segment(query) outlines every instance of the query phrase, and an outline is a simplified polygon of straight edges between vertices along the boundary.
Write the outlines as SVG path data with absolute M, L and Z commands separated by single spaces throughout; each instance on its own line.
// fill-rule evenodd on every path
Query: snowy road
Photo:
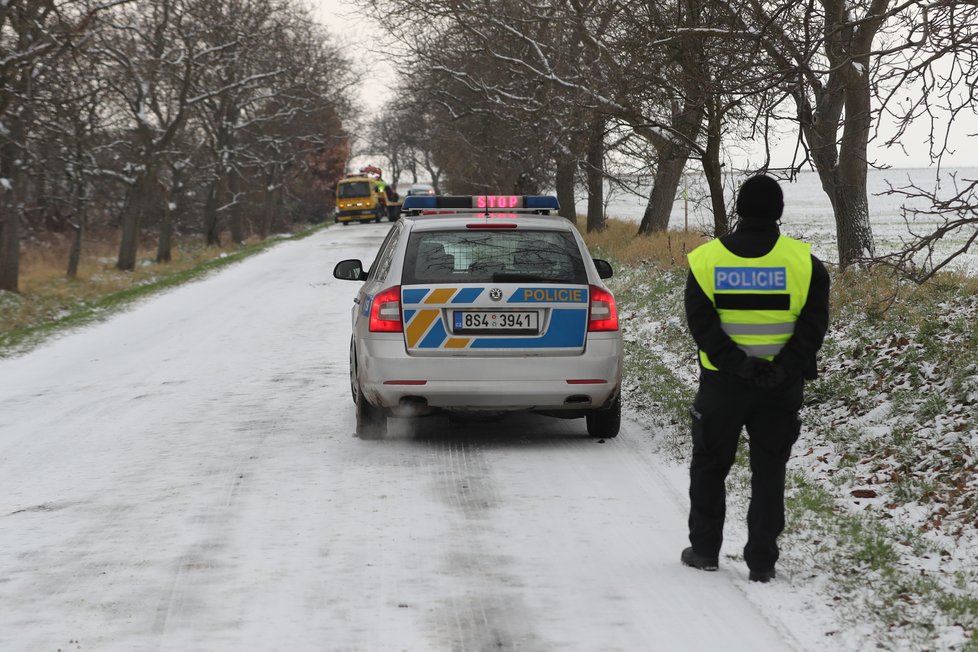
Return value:
M 342 257 L 371 261 L 387 225 L 333 227 L 304 240 L 288 242 L 203 280 L 150 300 L 104 323 L 64 337 L 24 357 L 0 362 L 0 650 L 11 651 L 436 650 L 813 650 L 818 636 L 788 625 L 783 587 L 748 585 L 743 564 L 725 563 L 717 574 L 681 568 L 677 558 L 686 541 L 683 470 L 664 465 L 652 454 L 642 426 L 625 421 L 620 438 L 601 443 L 586 437 L 584 423 L 525 416 L 463 428 L 432 418 L 417 424 L 395 420 L 387 441 L 356 440 L 348 374 L 349 309 L 358 284 L 333 280 L 331 268 Z

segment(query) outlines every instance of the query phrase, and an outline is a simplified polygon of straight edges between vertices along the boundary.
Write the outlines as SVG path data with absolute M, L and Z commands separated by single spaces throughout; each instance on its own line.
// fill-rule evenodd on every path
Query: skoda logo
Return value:
M 492 288 L 489 292 L 489 296 L 491 300 L 496 301 L 500 301 L 502 298 L 502 291 L 498 288 Z

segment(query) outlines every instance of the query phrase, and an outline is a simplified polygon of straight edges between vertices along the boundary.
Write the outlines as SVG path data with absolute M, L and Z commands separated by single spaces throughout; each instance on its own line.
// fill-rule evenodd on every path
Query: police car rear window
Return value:
M 466 230 L 462 231 L 414 231 L 409 238 L 401 283 L 433 283 L 526 282 L 587 284 L 587 277 L 585 268 L 577 243 L 570 233 L 555 231 L 529 231 Z

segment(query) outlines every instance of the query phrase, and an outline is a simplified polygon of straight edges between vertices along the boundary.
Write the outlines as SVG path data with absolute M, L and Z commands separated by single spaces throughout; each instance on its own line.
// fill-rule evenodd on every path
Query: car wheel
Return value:
M 387 425 L 387 417 L 382 409 L 372 405 L 365 397 L 362 391 L 358 387 L 356 405 L 356 435 L 362 439 L 381 439 L 386 435 Z
M 355 346 L 351 337 L 350 352 L 350 379 L 351 395 L 354 403 L 356 404 L 358 399 L 357 368 Z
M 619 393 L 609 407 L 589 411 L 586 416 L 586 421 L 588 434 L 593 437 L 609 438 L 613 438 L 617 436 L 620 430 L 621 412 L 621 399 Z
M 356 435 L 362 439 L 382 439 L 386 434 L 387 417 L 382 409 L 372 405 L 365 397 L 359 385 L 357 374 L 357 364 L 355 347 L 351 338 L 350 357 L 350 373 L 351 391 L 356 408 Z

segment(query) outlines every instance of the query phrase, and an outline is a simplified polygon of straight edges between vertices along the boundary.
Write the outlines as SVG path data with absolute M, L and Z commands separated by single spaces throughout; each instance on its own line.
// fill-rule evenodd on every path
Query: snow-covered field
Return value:
M 785 233 L 813 243 L 815 253 L 824 261 L 833 262 L 838 260 L 836 229 L 831 205 L 814 172 L 805 171 L 793 182 L 781 181 L 785 197 L 785 210 L 781 226 Z M 910 181 L 923 188 L 933 189 L 936 175 L 933 169 L 908 169 L 870 170 L 868 181 L 870 219 L 879 254 L 889 253 L 898 248 L 908 235 L 908 225 L 901 212 L 902 198 L 883 194 L 890 187 L 905 187 Z M 676 229 L 690 228 L 707 232 L 712 232 L 712 215 L 704 183 L 698 177 L 690 176 L 686 202 L 681 196 L 674 204 L 669 228 Z M 633 193 L 616 187 L 606 190 L 607 215 L 638 222 L 642 218 L 651 186 L 647 179 L 636 185 Z M 978 168 L 958 168 L 942 173 L 943 197 L 950 192 L 950 174 L 955 173 L 959 179 L 978 179 Z M 961 259 L 959 268 L 973 274 L 978 272 L 978 252 L 973 251 Z M 914 221 L 911 226 L 919 234 L 928 233 L 935 220 Z M 581 197 L 576 208 L 579 214 L 586 214 L 586 197 Z M 728 197 L 728 206 L 732 200 L 732 188 Z
M 712 574 L 681 567 L 677 556 L 686 543 L 686 470 L 656 453 L 657 431 L 627 420 L 620 437 L 603 443 L 586 437 L 583 423 L 523 416 L 455 431 L 437 419 L 395 425 L 391 439 L 375 442 L 356 440 L 348 374 L 349 310 L 357 285 L 332 279 L 332 265 L 343 257 L 373 258 L 387 225 L 332 226 L 310 238 L 284 243 L 211 277 L 141 303 L 107 321 L 67 335 L 21 357 L 0 361 L 0 651 L 287 650 L 574 650 L 755 651 L 859 649 L 850 645 L 808 577 L 785 573 L 768 586 L 747 583 L 746 568 L 731 562 Z M 731 523 L 729 546 L 742 546 L 743 532 Z

